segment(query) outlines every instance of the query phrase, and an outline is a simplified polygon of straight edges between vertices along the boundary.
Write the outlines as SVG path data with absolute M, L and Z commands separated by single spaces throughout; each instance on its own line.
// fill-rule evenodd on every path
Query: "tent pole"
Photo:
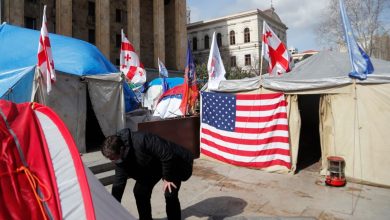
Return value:
M 262 75 L 263 61 L 263 56 L 261 56 L 260 61 L 260 68 L 259 72 L 260 76 L 260 79 L 262 79 Z

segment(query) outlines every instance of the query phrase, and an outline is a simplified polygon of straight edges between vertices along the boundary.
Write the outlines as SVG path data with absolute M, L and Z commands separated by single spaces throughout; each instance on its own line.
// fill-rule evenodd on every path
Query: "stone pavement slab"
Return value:
M 183 219 L 251 219 L 327 219 L 389 219 L 390 213 L 390 189 L 364 185 L 348 182 L 346 186 L 338 188 L 326 186 L 323 177 L 319 177 L 319 171 L 308 169 L 302 171 L 295 175 L 270 173 L 252 169 L 242 168 L 203 159 L 196 159 L 194 165 L 193 176 L 187 181 L 183 183 L 180 192 L 180 197 Z M 158 219 L 166 219 L 165 203 L 162 191 L 162 182 L 160 181 L 154 189 L 152 197 L 153 218 Z M 132 191 L 135 181 L 129 178 L 122 203 L 134 216 L 138 216 Z M 107 190 L 111 191 L 111 185 L 107 185 Z

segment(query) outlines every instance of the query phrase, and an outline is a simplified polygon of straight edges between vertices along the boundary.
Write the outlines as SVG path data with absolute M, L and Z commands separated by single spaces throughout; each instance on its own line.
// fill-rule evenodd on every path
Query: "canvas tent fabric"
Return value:
M 87 96 L 91 100 L 93 111 L 98 121 L 103 134 L 107 136 L 115 133 L 125 126 L 125 110 L 123 84 L 123 79 L 116 69 L 95 46 L 81 40 L 54 34 L 49 34 L 54 58 L 57 80 L 52 86 L 50 95 L 46 94 L 45 87 L 35 69 L 39 36 L 39 31 L 13 26 L 5 23 L 0 26 L 0 54 L 8 54 L 0 59 L 0 82 L 4 82 L 0 95 L 1 98 L 19 102 L 35 100 L 51 107 L 57 112 L 67 125 L 75 140 L 80 152 L 86 152 L 85 136 L 86 132 L 87 102 Z
M 0 147 L 0 219 L 86 219 L 90 220 L 97 219 L 134 219 L 106 190 L 83 164 L 76 146 L 70 134 L 65 125 L 57 115 L 48 107 L 35 103 L 27 103 L 17 104 L 0 99 L 0 134 L 1 138 Z
M 216 92 L 245 92 L 252 93 L 285 92 L 288 104 L 287 108 L 288 114 L 292 162 L 291 174 L 295 171 L 297 162 L 302 119 L 306 115 L 300 115 L 298 103 L 299 97 L 303 95 L 320 95 L 318 112 L 311 112 L 319 115 L 319 132 L 321 148 L 321 161 L 322 167 L 321 174 L 326 174 L 328 156 L 334 155 L 343 157 L 346 163 L 345 170 L 346 176 L 361 181 L 390 186 L 390 174 L 389 170 L 390 162 L 387 157 L 390 153 L 390 141 L 387 136 L 390 129 L 390 62 L 382 60 L 371 58 L 375 70 L 373 74 L 368 75 L 367 80 L 359 81 L 348 77 L 351 68 L 347 53 L 323 51 L 297 64 L 291 72 L 275 77 L 266 76 L 242 80 L 222 81 Z M 247 83 L 248 87 L 243 90 L 243 82 Z M 253 86 L 260 84 L 260 87 Z

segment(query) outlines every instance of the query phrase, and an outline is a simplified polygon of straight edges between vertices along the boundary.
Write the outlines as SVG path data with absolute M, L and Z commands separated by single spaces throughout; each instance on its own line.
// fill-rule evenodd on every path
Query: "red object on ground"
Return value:
M 345 186 L 346 182 L 346 180 L 344 172 L 345 162 L 343 158 L 342 157 L 334 156 L 329 156 L 328 158 L 327 156 L 328 164 L 328 173 L 326 177 L 325 183 L 330 186 L 341 187 L 341 186 Z

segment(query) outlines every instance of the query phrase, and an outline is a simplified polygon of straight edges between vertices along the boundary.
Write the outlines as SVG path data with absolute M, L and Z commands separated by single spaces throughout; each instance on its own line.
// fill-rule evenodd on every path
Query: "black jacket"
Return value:
M 192 175 L 193 157 L 192 153 L 188 150 L 178 145 L 152 134 L 139 132 L 132 132 L 128 129 L 123 129 L 118 134 L 128 150 L 126 150 L 127 154 L 123 159 L 122 157 L 123 162 L 116 165 L 124 170 L 125 170 L 128 176 L 137 180 L 149 179 L 152 176 L 159 175 L 164 179 L 168 181 L 185 181 Z

